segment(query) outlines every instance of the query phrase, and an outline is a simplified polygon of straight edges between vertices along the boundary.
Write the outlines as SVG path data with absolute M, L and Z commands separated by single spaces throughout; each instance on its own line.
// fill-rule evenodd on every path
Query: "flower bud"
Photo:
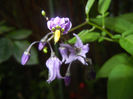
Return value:
M 69 86 L 71 81 L 71 80 L 70 76 L 65 76 L 64 80 L 65 84 L 65 86 Z
M 46 54 L 48 52 L 47 47 L 44 47 L 43 50 L 44 53 Z
M 40 42 L 38 46 L 38 50 L 40 50 L 41 51 L 44 47 L 46 44 L 46 42 Z
M 26 51 L 25 51 L 22 56 L 21 60 L 21 64 L 24 65 L 27 63 L 30 57 L 30 53 Z
M 44 10 L 41 11 L 42 16 L 46 16 L 46 14 Z

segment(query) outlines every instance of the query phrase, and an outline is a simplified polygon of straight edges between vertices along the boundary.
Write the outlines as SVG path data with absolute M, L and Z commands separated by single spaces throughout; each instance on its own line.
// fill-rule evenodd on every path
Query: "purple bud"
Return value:
M 40 50 L 41 51 L 44 47 L 46 44 L 46 42 L 40 42 L 38 46 L 38 50 Z
M 26 51 L 25 51 L 22 56 L 21 60 L 21 64 L 24 65 L 27 63 L 30 57 L 30 53 L 29 53 Z
M 71 81 L 71 80 L 70 76 L 65 76 L 64 80 L 65 84 L 65 86 L 69 86 Z

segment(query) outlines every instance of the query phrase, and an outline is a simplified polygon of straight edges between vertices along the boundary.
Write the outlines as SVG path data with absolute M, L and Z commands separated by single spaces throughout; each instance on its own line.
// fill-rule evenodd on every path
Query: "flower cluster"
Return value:
M 84 45 L 78 35 L 74 34 L 73 34 L 76 38 L 77 40 L 75 44 L 73 45 L 71 45 L 63 43 L 60 44 L 59 51 L 62 57 L 62 60 L 59 59 L 55 54 L 50 43 L 49 43 L 54 37 L 54 42 L 57 43 L 62 35 L 67 34 L 68 32 L 71 28 L 72 24 L 69 18 L 65 18 L 55 17 L 56 18 L 51 18 L 51 19 L 47 21 L 47 25 L 48 29 L 52 32 L 47 33 L 40 41 L 36 41 L 31 44 L 25 51 L 22 56 L 21 63 L 23 65 L 25 65 L 28 61 L 30 57 L 31 53 L 30 54 L 31 48 L 34 44 L 39 43 L 38 46 L 38 50 L 42 50 L 46 45 L 47 44 L 48 44 L 50 48 L 51 54 L 50 58 L 46 61 L 46 67 L 48 68 L 49 72 L 49 76 L 47 81 L 48 83 L 52 82 L 55 78 L 64 79 L 66 85 L 69 85 L 70 81 L 70 71 L 71 63 L 76 60 L 79 60 L 82 64 L 87 65 L 86 58 L 86 54 L 89 50 L 89 46 L 88 44 Z M 62 64 L 62 63 L 69 64 L 68 68 L 66 72 L 65 77 L 61 76 L 60 72 L 60 68 Z

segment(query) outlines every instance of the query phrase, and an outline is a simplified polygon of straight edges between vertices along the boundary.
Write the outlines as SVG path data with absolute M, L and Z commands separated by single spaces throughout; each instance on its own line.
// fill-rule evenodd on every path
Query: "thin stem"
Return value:
M 112 39 L 112 37 L 113 35 L 105 29 L 101 27 L 96 24 L 93 23 L 89 21 L 88 24 L 94 26 L 102 31 L 106 32 Z
M 54 54 L 54 52 L 50 43 L 48 42 L 51 52 L 51 56 L 55 55 Z
M 47 41 L 48 42 L 52 41 L 51 40 L 54 36 L 53 34 Z
M 53 34 L 54 33 L 50 32 L 48 33 L 39 41 L 44 42 L 45 42 L 49 35 Z
M 71 62 L 68 67 L 66 72 L 65 76 L 70 76 L 70 69 L 72 62 Z
M 112 38 L 113 35 L 108 31 L 104 28 L 101 27 L 96 24 L 93 23 L 89 21 L 86 21 L 81 24 L 73 28 L 69 31 L 68 32 L 68 33 L 73 31 L 84 26 L 84 25 L 88 24 L 94 27 L 94 28 L 91 29 L 97 28 L 100 29 L 100 30 L 105 32 Z
M 69 31 L 68 32 L 68 33 L 73 31 L 77 29 L 82 27 L 88 23 L 89 22 L 84 21 L 86 22 L 84 22 L 77 26 L 73 28 Z
M 102 15 L 102 28 L 105 29 L 105 23 L 104 16 L 104 12 Z
M 30 52 L 31 48 L 34 44 L 39 43 L 39 41 L 34 41 L 34 42 L 30 44 L 28 48 L 27 47 L 26 52 Z
M 92 27 L 92 28 L 87 31 L 90 32 L 94 30 L 95 28 L 95 26 Z
M 103 37 L 105 38 L 103 39 L 111 42 L 113 42 L 115 41 L 107 37 Z

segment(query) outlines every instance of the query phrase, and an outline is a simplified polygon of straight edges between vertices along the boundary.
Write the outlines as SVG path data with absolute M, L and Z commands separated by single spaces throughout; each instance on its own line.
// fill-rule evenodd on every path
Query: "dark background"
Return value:
M 46 79 L 47 81 L 48 73 L 47 69 L 45 66 L 45 62 L 49 56 L 49 52 L 48 55 L 38 51 L 39 61 L 38 65 L 30 65 L 22 66 L 14 57 L 10 57 L 7 61 L 0 63 L 0 99 L 57 99 L 107 99 L 106 85 L 107 87 L 107 79 L 93 80 L 91 78 L 92 75 L 89 74 L 89 67 L 84 66 L 79 62 L 74 62 L 71 69 L 72 77 L 70 86 L 66 87 L 64 84 L 63 80 L 54 80 L 51 84 L 47 84 Z M 48 17 L 53 17 L 57 16 L 64 17 L 69 17 L 72 22 L 73 27 L 85 21 L 85 15 L 84 10 L 87 0 L 0 0 L 0 21 L 5 20 L 7 25 L 19 29 L 23 28 L 28 29 L 32 31 L 32 33 L 27 39 L 30 43 L 36 40 L 40 40 L 45 34 L 49 32 L 46 24 L 46 20 L 44 18 L 41 14 L 41 10 L 44 9 Z M 95 70 L 97 72 L 102 64 L 110 57 L 116 53 L 120 52 L 122 49 L 116 44 L 112 44 L 108 42 L 98 44 L 100 43 L 94 42 L 96 43 L 90 43 L 90 52 L 86 55 L 92 59 Z M 133 0 L 112 0 L 112 2 L 109 11 L 111 17 L 117 16 L 124 13 L 133 12 Z M 97 9 L 97 2 L 95 2 L 90 15 L 93 19 L 98 14 Z M 66 70 L 67 66 L 63 65 L 61 70 L 63 76 Z M 89 28 L 86 26 L 73 32 L 77 33 L 84 28 Z M 72 33 L 71 33 L 64 39 L 72 37 Z M 4 37 L 6 35 L 2 34 L 0 37 Z

